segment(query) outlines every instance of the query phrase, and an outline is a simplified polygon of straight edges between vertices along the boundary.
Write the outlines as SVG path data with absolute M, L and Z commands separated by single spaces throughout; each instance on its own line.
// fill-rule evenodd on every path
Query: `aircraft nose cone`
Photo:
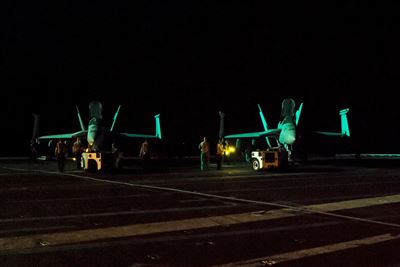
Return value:
M 295 142 L 296 138 L 296 131 L 294 125 L 290 123 L 288 123 L 283 125 L 281 135 L 280 133 L 279 141 L 283 144 L 291 145 Z
M 287 144 L 292 145 L 295 141 L 296 140 L 295 136 L 289 136 L 286 141 Z
M 89 144 L 89 145 L 93 145 L 94 142 L 96 138 L 97 132 L 97 125 L 89 125 L 87 136 L 87 140 Z
M 296 138 L 296 133 L 295 129 L 290 129 L 289 131 L 288 129 L 286 136 L 285 135 L 285 140 L 286 144 L 292 145 L 295 142 Z

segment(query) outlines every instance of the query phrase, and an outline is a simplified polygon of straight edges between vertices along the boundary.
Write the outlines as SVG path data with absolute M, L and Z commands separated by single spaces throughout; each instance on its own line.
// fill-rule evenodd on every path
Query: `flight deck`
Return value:
M 233 266 L 395 266 L 400 264 L 400 212 L 400 159 L 365 159 L 348 157 L 339 159 L 318 159 L 296 164 L 285 170 L 255 172 L 247 163 L 224 163 L 222 170 L 217 170 L 215 165 L 211 164 L 209 170 L 201 171 L 199 158 L 175 159 L 161 162 L 146 170 L 135 164 L 116 172 L 86 172 L 75 169 L 75 162 L 68 162 L 63 173 L 58 172 L 56 161 L 33 161 L 22 159 L 0 159 L 1 206 L 0 225 L 0 261 L 2 266 Z

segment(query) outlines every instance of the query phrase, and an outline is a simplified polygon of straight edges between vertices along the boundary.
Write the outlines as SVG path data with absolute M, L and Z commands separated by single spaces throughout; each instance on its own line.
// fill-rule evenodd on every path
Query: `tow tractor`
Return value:
M 251 154 L 251 162 L 253 170 L 258 171 L 265 169 L 280 169 L 286 167 L 288 164 L 288 154 L 286 150 L 281 148 L 275 147 L 277 148 L 272 148 L 265 150 L 260 150 L 252 151 Z
M 92 152 L 86 151 L 82 153 L 81 161 L 81 165 L 84 170 L 97 171 L 107 169 L 118 168 L 117 164 L 118 162 L 115 157 L 115 154 L 111 152 Z

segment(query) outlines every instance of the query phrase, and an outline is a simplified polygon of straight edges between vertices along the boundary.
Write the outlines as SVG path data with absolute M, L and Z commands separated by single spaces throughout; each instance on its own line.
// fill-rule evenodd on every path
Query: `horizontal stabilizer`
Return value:
M 228 135 L 224 137 L 225 139 L 240 138 L 247 138 L 266 137 L 275 137 L 279 134 L 281 130 L 279 129 L 270 129 L 270 130 L 259 132 L 244 133 L 240 134 L 236 134 Z
M 131 138 L 150 138 L 148 139 L 155 138 L 159 138 L 155 135 L 140 134 L 126 133 L 120 133 L 120 135 Z
M 154 138 L 161 139 L 162 139 L 161 133 L 160 118 L 160 114 L 154 116 L 156 124 L 156 131 L 155 135 L 142 134 L 126 133 L 120 133 L 121 136 L 123 136 L 131 138 L 147 138 L 152 139 L 150 138 L 156 139 Z
M 314 131 L 314 133 L 326 136 L 343 137 L 350 137 L 350 133 L 349 126 L 347 118 L 347 114 L 349 110 L 349 108 L 345 108 L 347 109 L 340 110 L 339 113 L 339 114 L 341 118 L 341 132 L 332 132 L 318 131 Z
M 38 137 L 38 140 L 42 140 L 59 139 L 69 139 L 79 137 L 85 137 L 87 133 L 87 131 L 81 131 L 73 133 L 60 134 L 50 135 L 42 136 Z
M 342 137 L 347 136 L 343 134 L 338 132 L 331 132 L 317 131 L 312 132 L 314 133 L 326 136 Z

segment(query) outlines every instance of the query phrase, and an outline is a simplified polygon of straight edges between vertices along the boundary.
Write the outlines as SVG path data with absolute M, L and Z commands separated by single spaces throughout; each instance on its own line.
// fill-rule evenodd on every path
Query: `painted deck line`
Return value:
M 284 218 L 303 215 L 305 210 L 305 206 L 301 212 L 293 212 L 293 209 L 285 209 L 271 210 L 267 212 L 259 212 L 235 214 L 179 220 L 140 224 L 101 228 L 75 231 L 12 237 L 0 238 L 0 251 L 19 249 L 24 249 L 40 247 L 43 242 L 50 246 L 93 241 L 107 239 L 138 236 L 152 234 L 216 227 L 276 219 Z M 379 198 L 363 199 L 315 205 L 309 206 L 309 211 L 312 212 L 311 208 L 326 211 L 333 211 L 387 204 L 400 202 L 400 195 Z M 360 221 L 400 227 L 400 225 L 387 223 L 366 219 L 343 216 L 347 219 L 352 219 L 355 221 Z
M 375 224 L 400 228 L 400 224 L 389 223 L 367 219 L 331 213 L 329 212 L 349 209 L 396 203 L 400 203 L 400 195 L 396 195 L 344 201 L 306 206 L 292 206 L 269 202 L 259 201 L 214 195 L 171 188 L 136 184 L 96 178 L 71 174 L 61 174 L 83 179 L 142 188 L 188 194 L 218 199 L 278 207 L 283 209 L 271 210 L 267 212 L 232 214 L 226 215 L 170 221 L 131 225 L 74 231 L 49 234 L 0 238 L 0 251 L 19 249 L 25 249 L 39 247 L 45 242 L 46 246 L 55 245 L 60 245 L 83 242 L 87 242 L 104 239 L 127 237 L 195 229 L 200 229 L 220 226 L 270 220 L 302 215 L 312 213 L 354 221 Z M 41 172 L 54 174 L 53 172 L 39 171 Z

